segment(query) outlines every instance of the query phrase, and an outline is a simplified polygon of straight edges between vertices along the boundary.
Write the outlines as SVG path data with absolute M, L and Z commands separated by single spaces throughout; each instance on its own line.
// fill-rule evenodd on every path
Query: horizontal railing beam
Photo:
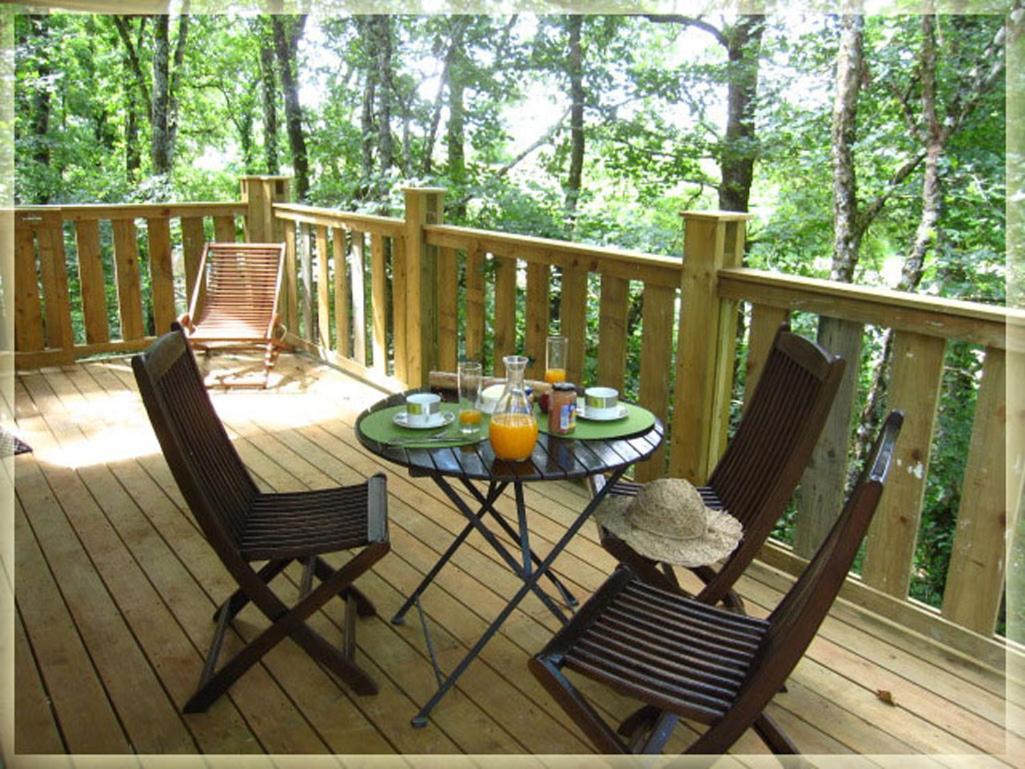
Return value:
M 342 227 L 372 234 L 379 234 L 389 237 L 401 237 L 404 232 L 404 219 L 348 212 L 297 204 L 288 204 L 276 203 L 273 207 L 274 213 L 278 218 L 300 223 L 330 227 Z
M 798 311 L 804 311 L 852 321 L 1004 349 L 1025 350 L 1025 311 L 985 304 L 775 273 L 747 268 L 732 268 L 718 271 L 719 296 Z
M 659 256 L 626 250 L 572 243 L 564 241 L 445 225 L 424 227 L 426 241 L 429 245 L 459 249 L 477 253 L 490 253 L 497 256 L 521 259 L 526 262 L 558 266 L 641 281 L 649 284 L 672 288 L 679 287 L 682 266 L 680 258 Z

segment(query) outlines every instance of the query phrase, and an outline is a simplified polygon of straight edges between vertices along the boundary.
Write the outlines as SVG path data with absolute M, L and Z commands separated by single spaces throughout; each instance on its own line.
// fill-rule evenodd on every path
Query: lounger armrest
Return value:
M 179 316 L 178 322 L 186 332 L 188 334 L 195 332 L 195 327 L 192 321 L 190 314 L 186 312 Z

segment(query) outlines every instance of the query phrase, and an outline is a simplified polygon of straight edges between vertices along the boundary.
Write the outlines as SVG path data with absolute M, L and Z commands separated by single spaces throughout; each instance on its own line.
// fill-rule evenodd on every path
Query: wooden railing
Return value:
M 192 290 L 205 241 L 260 240 L 250 233 L 249 220 L 260 221 L 259 212 L 270 207 L 264 195 L 287 195 L 287 180 L 279 177 L 244 177 L 241 202 L 221 202 L 20 207 L 15 212 L 14 276 L 15 280 L 14 327 L 16 367 L 23 368 L 66 363 L 85 356 L 108 352 L 123 352 L 143 348 L 185 309 Z M 116 286 L 116 294 L 108 295 L 108 286 Z
M 746 392 L 751 393 L 775 328 L 795 310 L 819 315 L 820 338 L 826 323 L 833 348 L 847 350 L 849 360 L 857 361 L 865 324 L 893 330 L 891 367 L 886 407 L 904 409 L 906 417 L 896 450 L 896 462 L 867 540 L 860 579 L 847 584 L 846 595 L 866 607 L 1001 666 L 1003 649 L 985 640 L 992 637 L 1004 592 L 1006 552 L 1019 507 L 1023 476 L 1022 462 L 1008 458 L 1005 437 L 1025 431 L 1025 417 L 1019 408 L 1008 410 L 1008 388 L 1025 374 L 1025 313 L 1018 310 L 744 269 L 719 270 L 717 294 L 723 303 L 747 302 L 751 319 Z M 984 358 L 942 606 L 939 611 L 908 597 L 932 448 L 947 344 L 953 341 L 974 343 Z M 772 544 L 762 555 L 765 560 L 791 571 L 799 571 L 838 511 L 848 470 L 847 449 L 855 387 L 842 388 L 810 468 L 804 476 L 793 550 Z M 849 379 L 857 378 L 857 365 L 848 367 Z
M 23 367 L 140 346 L 181 309 L 203 238 L 234 239 L 241 213 L 249 241 L 283 240 L 288 248 L 282 305 L 292 344 L 390 390 L 424 384 L 430 369 L 453 369 L 459 357 L 483 359 L 500 375 L 502 355 L 517 351 L 532 356 L 535 377 L 543 364 L 545 335 L 556 328 L 570 338 L 569 377 L 627 389 L 626 370 L 637 370 L 636 398 L 668 422 L 668 449 L 636 470 L 641 480 L 668 473 L 703 481 L 725 448 L 735 398 L 737 317 L 747 317 L 745 391 L 752 392 L 776 328 L 794 312 L 818 314 L 821 339 L 856 363 L 865 324 L 892 330 L 894 354 L 887 406 L 907 411 L 897 463 L 869 537 L 861 575 L 847 582 L 846 596 L 883 615 L 999 667 L 1005 647 L 992 636 L 1003 592 L 1006 538 L 1019 509 L 1023 463 L 1006 460 L 1004 431 L 1025 429 L 1021 408 L 1008 409 L 1004 382 L 1020 381 L 1025 347 L 1025 313 L 995 307 L 762 272 L 742 268 L 747 214 L 686 212 L 683 259 L 444 225 L 442 189 L 407 189 L 405 218 L 374 216 L 287 204 L 287 183 L 279 177 L 244 178 L 242 203 L 18 209 L 16 221 L 17 361 Z M 984 363 L 943 605 L 937 610 L 907 597 L 926 483 L 946 345 L 954 339 L 978 345 Z M 847 452 L 857 365 L 853 366 L 801 488 L 794 547 L 771 542 L 762 558 L 777 567 L 797 572 L 840 507 L 848 466 Z M 78 281 L 83 333 L 76 338 L 70 318 L 77 298 L 68 288 L 64 249 L 74 230 Z M 113 276 L 102 272 L 102 221 L 110 221 Z M 173 271 L 170 255 L 178 242 L 172 220 L 180 218 L 182 270 Z M 107 311 L 104 278 L 117 281 L 117 307 Z M 640 318 L 630 318 L 630 292 L 642 295 Z M 639 323 L 640 351 L 630 353 L 629 329 Z M 135 221 L 145 219 L 147 240 L 139 241 Z M 598 317 L 597 336 L 588 327 L 588 318 Z M 149 288 L 140 279 L 148 268 Z

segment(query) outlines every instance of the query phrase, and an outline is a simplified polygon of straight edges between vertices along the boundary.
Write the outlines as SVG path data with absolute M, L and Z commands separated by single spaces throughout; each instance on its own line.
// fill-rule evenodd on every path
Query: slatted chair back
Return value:
M 903 422 L 903 412 L 893 410 L 886 420 L 856 486 L 831 530 L 800 577 L 770 615 L 767 628 L 748 677 L 737 694 L 730 715 L 711 727 L 688 751 L 698 753 L 723 745 L 730 745 L 750 724 L 742 714 L 760 713 L 784 683 L 803 656 L 837 597 L 875 513 L 893 457 L 895 444 Z
M 258 491 L 215 411 L 184 333 L 178 324 L 173 324 L 171 333 L 163 335 L 144 353 L 133 357 L 132 365 L 142 398 L 168 464 L 185 499 L 207 537 L 223 558 L 237 550 L 245 529 L 248 512 Z
M 715 603 L 724 598 L 735 581 L 751 562 L 785 510 L 805 468 L 827 418 L 843 375 L 845 362 L 809 340 L 792 333 L 783 324 L 777 332 L 761 376 L 736 433 L 708 480 L 708 485 L 724 508 L 741 522 L 744 532 L 742 542 L 698 597 L 704 602 Z
M 190 305 L 190 314 L 193 324 L 202 329 L 202 337 L 232 340 L 264 341 L 274 336 L 274 323 L 278 313 L 278 305 L 285 253 L 283 244 L 206 243 Z

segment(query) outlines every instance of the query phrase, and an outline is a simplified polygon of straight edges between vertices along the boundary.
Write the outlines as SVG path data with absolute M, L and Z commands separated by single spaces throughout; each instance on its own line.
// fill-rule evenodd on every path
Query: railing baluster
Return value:
M 229 215 L 225 216 L 213 216 L 214 234 L 216 242 L 225 242 L 230 243 L 236 241 L 236 228 L 234 216 Z
M 438 293 L 437 304 L 439 310 L 438 327 L 438 364 L 440 370 L 455 371 L 458 357 L 458 326 L 457 322 L 458 288 L 458 275 L 455 249 L 443 247 L 438 249 L 437 282 Z
M 15 229 L 15 275 L 16 295 L 14 303 L 15 313 L 15 332 L 16 348 L 19 352 L 42 350 L 44 346 L 42 316 L 42 307 L 39 295 L 37 265 L 33 227 L 22 217 Z
M 372 365 L 380 375 L 387 375 L 387 278 L 385 240 L 379 233 L 372 233 L 371 238 L 371 302 L 372 324 Z
M 549 323 L 549 303 L 550 269 L 549 265 L 536 262 L 529 262 L 527 267 L 526 290 L 526 317 L 525 352 L 532 360 L 527 369 L 527 377 L 538 379 L 543 375 L 546 351 L 545 347 Z
M 205 296 L 205 282 L 200 280 L 198 273 L 205 240 L 203 221 L 202 217 L 196 216 L 181 216 L 181 222 L 183 255 L 186 291 L 186 305 L 191 306 L 198 279 L 200 287 L 199 301 L 197 305 L 197 311 L 202 307 Z
M 43 213 L 37 231 L 38 245 L 45 304 L 46 332 L 47 347 L 66 350 L 70 354 L 74 345 L 66 269 L 62 218 L 60 212 L 51 210 Z
M 300 330 L 298 326 L 298 296 L 296 230 L 295 222 L 285 220 L 283 224 L 284 238 L 286 247 L 285 272 L 283 284 L 285 316 L 285 323 L 289 333 L 300 336 Z
M 353 304 L 354 351 L 353 358 L 362 366 L 366 366 L 366 326 L 365 262 L 364 250 L 365 236 L 363 232 L 354 230 L 351 234 L 352 239 L 351 264 L 351 280 Z
M 151 286 L 155 332 L 158 335 L 166 333 L 177 316 L 175 305 L 171 250 L 171 240 L 169 222 L 168 218 L 148 218 L 146 222 L 149 247 Z
M 350 301 L 348 267 L 346 257 L 346 234 L 344 229 L 340 227 L 334 227 L 331 231 L 332 248 L 334 272 L 334 298 L 336 342 L 336 352 L 343 357 L 349 357 L 351 353 L 350 330 Z M 377 352 L 375 347 L 375 364 Z
M 1014 531 L 1014 513 L 1007 508 L 1006 489 L 1005 438 L 1007 401 L 1005 387 L 1006 359 L 1005 350 L 987 348 L 978 395 L 967 463 L 961 491 L 961 500 L 942 604 L 942 614 L 949 620 L 988 636 L 993 632 L 1004 591 L 1004 570 L 1008 531 Z
M 895 464 L 869 531 L 862 576 L 865 583 L 901 599 L 907 597 L 925 490 L 935 421 L 943 370 L 945 339 L 898 331 L 893 340 L 892 370 L 887 401 L 887 409 L 902 409 L 906 415 L 895 449 Z
M 640 367 L 639 401 L 663 421 L 667 420 L 670 393 L 669 382 L 673 353 L 672 336 L 674 321 L 676 292 L 672 289 L 647 284 L 644 290 L 642 349 Z M 637 465 L 635 471 L 635 479 L 643 482 L 664 476 L 664 445 L 654 453 L 651 458 Z
M 313 280 L 310 229 L 310 225 L 303 222 L 300 226 L 300 241 L 301 277 L 303 289 L 302 314 L 302 328 L 301 337 L 307 341 L 313 343 Z
M 587 330 L 588 272 L 574 263 L 565 263 L 563 267 L 560 306 L 560 332 L 568 338 L 568 349 L 566 365 L 568 381 L 583 385 L 584 362 Z
M 113 219 L 115 266 L 121 324 L 121 339 L 128 341 L 144 338 L 145 334 L 142 311 L 142 304 L 137 233 L 133 219 Z
M 330 285 L 327 228 L 322 225 L 317 225 L 315 230 L 317 261 L 317 303 L 318 343 L 322 351 L 332 349 L 330 337 L 331 321 L 330 315 L 329 290 Z
M 501 363 L 502 357 L 516 353 L 516 286 L 517 260 L 513 258 L 495 256 L 495 315 L 493 331 L 494 335 L 494 371 L 496 376 L 504 376 L 504 367 Z M 527 325 L 532 321 L 528 309 Z
M 76 236 L 76 246 L 86 339 L 87 344 L 102 343 L 109 342 L 110 337 L 105 290 L 105 282 L 99 232 L 99 224 L 97 220 L 79 220 L 75 222 Z
M 408 382 L 406 317 L 407 313 L 406 292 L 406 246 L 404 237 L 397 237 L 393 240 L 392 255 L 392 318 L 394 369 L 394 376 L 402 382 Z
M 751 400 L 778 329 L 789 318 L 789 311 L 785 309 L 761 304 L 754 303 L 752 306 L 745 379 L 744 409 Z
M 603 386 L 613 387 L 623 393 L 624 389 L 626 364 L 626 351 L 627 313 L 629 305 L 629 281 L 606 273 L 601 275 L 601 290 L 599 312 L 598 383 Z
M 484 253 L 478 248 L 468 248 L 466 258 L 466 269 L 465 273 L 467 310 L 466 308 L 465 353 L 467 358 L 473 360 L 483 360 L 484 318 Z

